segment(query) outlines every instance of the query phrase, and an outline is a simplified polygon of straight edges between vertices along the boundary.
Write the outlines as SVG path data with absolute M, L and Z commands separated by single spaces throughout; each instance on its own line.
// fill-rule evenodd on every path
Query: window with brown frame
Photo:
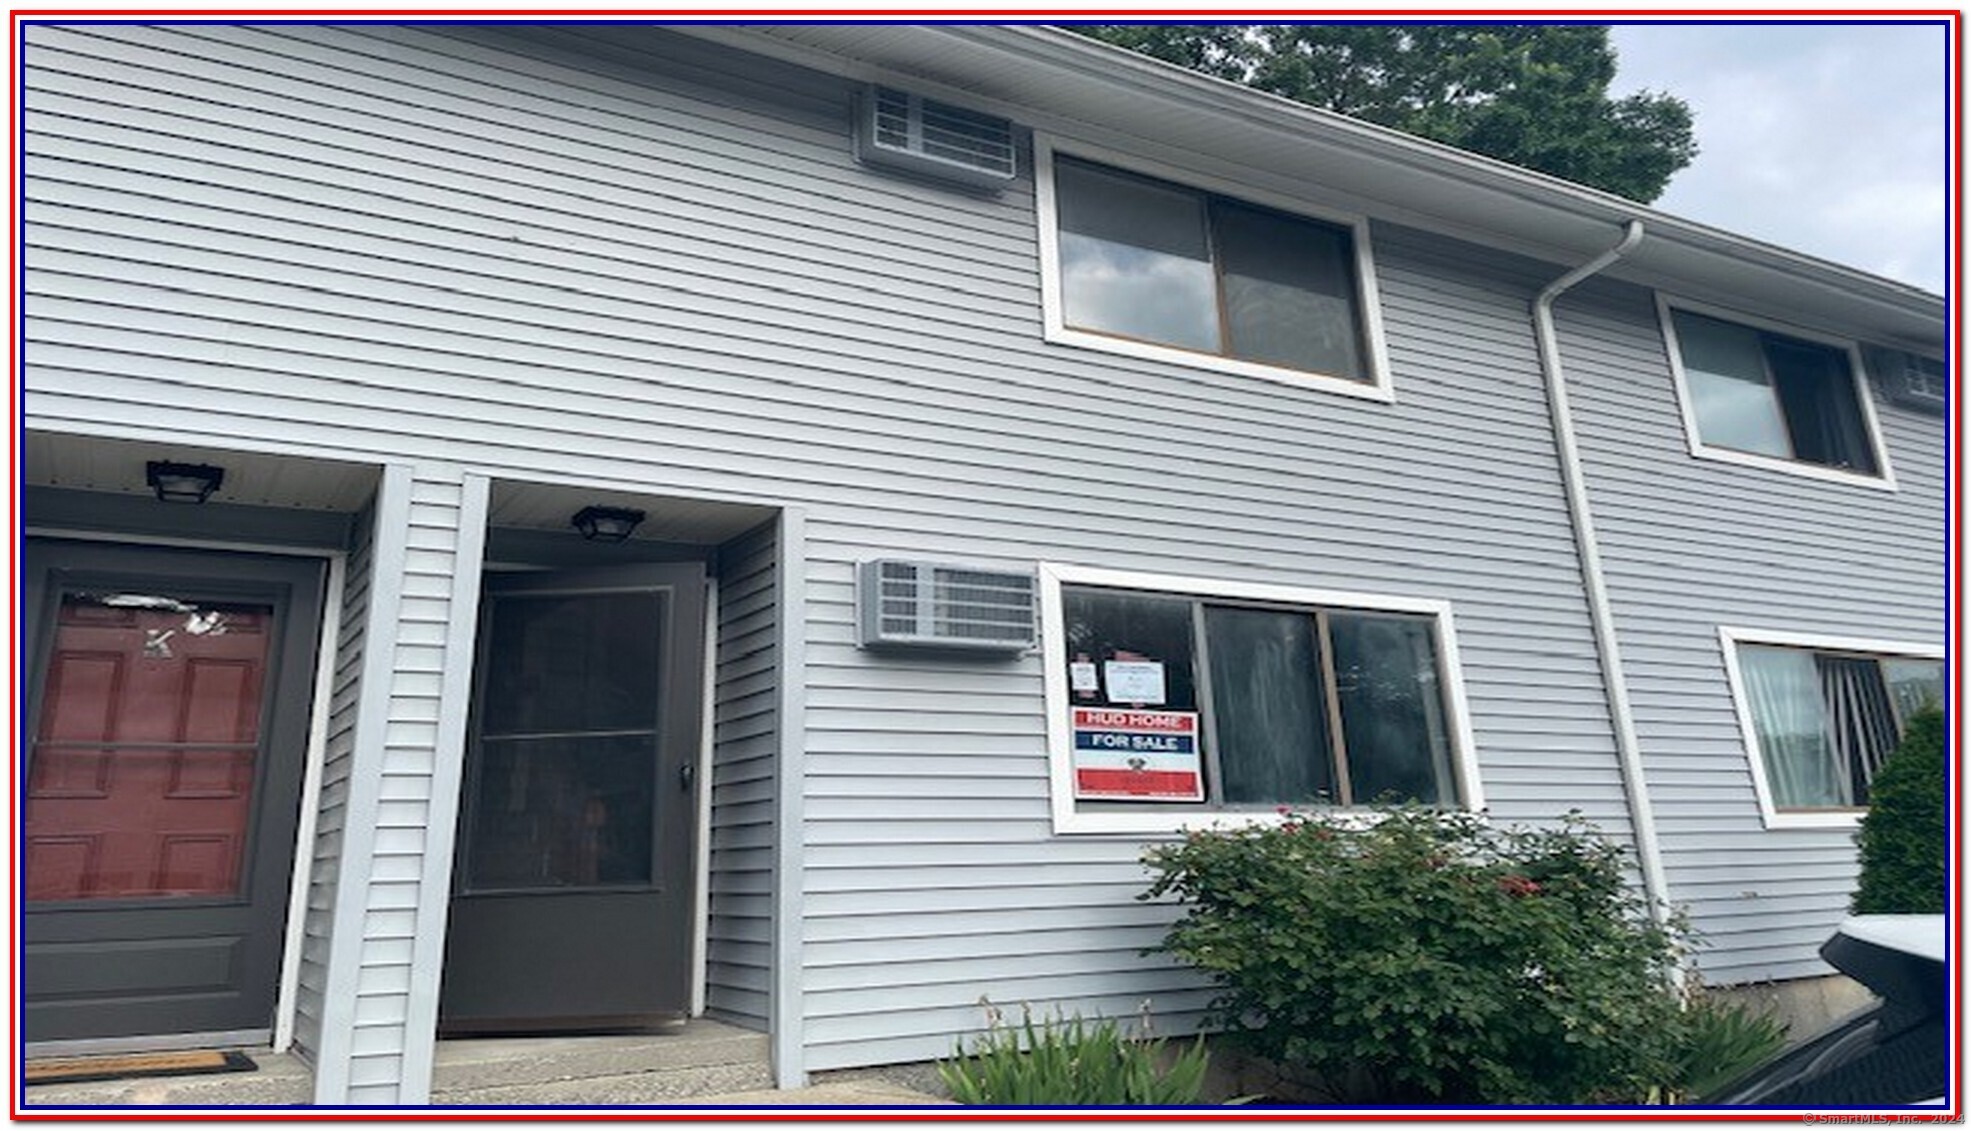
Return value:
M 1356 276 L 1355 236 L 1350 229 L 1059 154 L 1053 162 L 1063 326 L 1070 329 L 1369 384 L 1373 383 Z
M 1141 708 L 1199 715 L 1205 803 L 1230 808 L 1288 805 L 1363 805 L 1384 801 L 1458 804 L 1450 719 L 1443 688 L 1438 622 L 1433 616 L 1350 608 L 1244 603 L 1144 590 L 1064 585 L 1061 592 L 1065 661 L 1069 671 L 1072 706 L 1121 712 Z M 1150 702 L 1140 681 L 1116 677 L 1117 666 L 1149 666 L 1158 673 Z

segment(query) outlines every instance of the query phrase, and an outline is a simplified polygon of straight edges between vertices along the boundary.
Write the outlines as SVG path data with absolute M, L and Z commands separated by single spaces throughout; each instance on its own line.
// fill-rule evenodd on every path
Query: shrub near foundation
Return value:
M 1573 813 L 1557 829 L 1499 829 L 1474 815 L 1404 807 L 1378 810 L 1368 821 L 1285 811 L 1277 824 L 1200 832 L 1145 853 L 1156 880 L 1142 898 L 1174 897 L 1186 908 L 1161 948 L 1208 974 L 1219 988 L 1215 1021 L 1261 1056 L 1322 1082 L 1327 1103 L 1557 1104 L 1640 1101 L 1681 1075 L 1682 1016 L 1672 974 L 1686 940 L 1681 927 L 1655 924 L 1624 881 L 1620 850 Z
M 1876 773 L 1870 785 L 1869 807 L 1856 838 L 1860 852 L 1860 878 L 1851 908 L 1856 914 L 1937 913 L 1945 912 L 1947 847 L 1945 771 L 1946 732 L 1942 712 L 1928 709 L 1911 718 L 1902 742 Z

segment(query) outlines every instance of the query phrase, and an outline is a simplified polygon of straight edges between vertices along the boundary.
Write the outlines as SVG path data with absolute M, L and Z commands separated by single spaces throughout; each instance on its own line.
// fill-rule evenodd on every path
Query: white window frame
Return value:
M 1045 340 L 1052 343 L 1322 390 L 1387 403 L 1394 401 L 1367 217 L 1314 208 L 1303 202 L 1266 191 L 1077 142 L 1070 143 L 1036 133 L 1034 140 L 1036 200 Z M 1363 381 L 1072 328 L 1066 325 L 1061 281 L 1054 162 L 1056 152 L 1170 182 L 1180 187 L 1235 199 L 1351 231 L 1359 318 L 1368 380 Z
M 1867 381 L 1858 342 L 1706 303 L 1659 294 L 1654 295 L 1661 329 L 1665 343 L 1690 453 L 1693 457 L 1780 472 L 1818 480 L 1890 491 L 1898 488 Z M 1837 349 L 1848 359 L 1849 369 L 1864 426 L 1879 471 L 1871 475 L 1795 459 L 1741 451 L 1707 444 L 1702 438 L 1672 312 L 1680 310 Z
M 1892 641 L 1722 626 L 1718 630 L 1728 684 L 1763 826 L 1769 829 L 1852 829 L 1858 827 L 1866 807 L 1780 810 L 1775 804 L 1739 662 L 1738 646 L 1744 644 L 1795 648 L 1815 652 L 1858 653 L 1882 659 L 1946 660 L 1944 648 Z
M 1064 585 L 1087 586 L 1223 600 L 1362 611 L 1419 614 L 1433 618 L 1451 751 L 1450 759 L 1459 794 L 1458 808 L 1475 812 L 1485 809 L 1451 603 L 1443 600 L 1237 582 L 1041 562 L 1038 567 L 1052 823 L 1055 834 L 1120 834 L 1179 835 L 1191 828 L 1240 827 L 1279 822 L 1281 815 L 1275 810 L 1230 810 L 1203 803 L 1165 806 L 1154 811 L 1080 810 L 1074 798 L 1073 754 L 1062 591 Z M 1366 814 L 1372 811 L 1359 807 L 1336 812 Z

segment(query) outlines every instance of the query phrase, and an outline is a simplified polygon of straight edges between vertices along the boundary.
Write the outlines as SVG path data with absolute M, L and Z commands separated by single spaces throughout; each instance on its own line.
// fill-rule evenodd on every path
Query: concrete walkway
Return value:
M 460 1107 L 576 1108 L 625 1105 L 661 1107 L 930 1107 L 951 1103 L 918 1088 L 936 1085 L 927 1077 L 892 1079 L 874 1072 L 820 1078 L 809 1088 L 773 1089 L 765 1034 L 702 1019 L 653 1033 L 612 1036 L 497 1038 L 445 1040 L 438 1042 L 431 1100 L 434 1105 Z M 155 1106 L 165 1107 L 306 1105 L 312 1099 L 312 1073 L 296 1056 L 248 1049 L 259 1069 L 253 1072 L 38 1085 L 25 1089 L 24 1103 L 31 1107 Z
M 898 1085 L 875 1082 L 860 1083 L 827 1083 L 794 1089 L 742 1092 L 693 1098 L 682 1102 L 695 1106 L 785 1106 L 814 1107 L 856 1106 L 913 1107 L 951 1106 L 954 1102 Z

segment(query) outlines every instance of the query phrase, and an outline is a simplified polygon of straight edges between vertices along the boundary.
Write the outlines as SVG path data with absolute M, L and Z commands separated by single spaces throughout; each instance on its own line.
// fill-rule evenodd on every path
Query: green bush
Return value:
M 1901 744 L 1876 772 L 1870 787 L 1870 804 L 1857 835 L 1861 869 L 1852 909 L 1857 914 L 1938 913 L 1945 912 L 1947 842 L 1945 780 L 1946 729 L 1942 712 L 1932 709 L 1912 716 Z
M 1700 992 L 1693 993 L 1673 1029 L 1671 1060 L 1665 1082 L 1650 1098 L 1661 1103 L 1676 1104 L 1701 1099 L 1778 1052 L 1785 1044 L 1788 1026 L 1770 1011 L 1724 1002 Z
M 938 1062 L 939 1075 L 960 1104 L 1003 1106 L 1179 1106 L 1198 1104 L 1209 1059 L 1201 1037 L 1187 1048 L 1170 1051 L 1166 1039 L 1128 1038 L 1113 1020 L 1054 1019 L 1038 1026 L 1027 1009 L 1019 1026 L 1003 1026 L 997 1010 L 988 1004 L 988 1027 L 967 1052 L 961 1041 L 956 1058 Z
M 1189 834 L 1181 843 L 1152 847 L 1144 857 L 1157 876 L 1144 898 L 1175 896 L 1186 908 L 1161 947 L 1209 975 L 1219 988 L 1212 1019 L 1262 1055 L 1323 1082 L 1329 1100 L 1352 1103 L 1399 1102 L 1548 1104 L 1639 1100 L 1677 1076 L 1679 1002 L 1672 976 L 1686 938 L 1681 926 L 1651 922 L 1624 879 L 1620 850 L 1573 813 L 1555 830 L 1500 829 L 1475 815 L 1406 807 L 1380 810 L 1371 821 L 1286 812 L 1281 823 Z

